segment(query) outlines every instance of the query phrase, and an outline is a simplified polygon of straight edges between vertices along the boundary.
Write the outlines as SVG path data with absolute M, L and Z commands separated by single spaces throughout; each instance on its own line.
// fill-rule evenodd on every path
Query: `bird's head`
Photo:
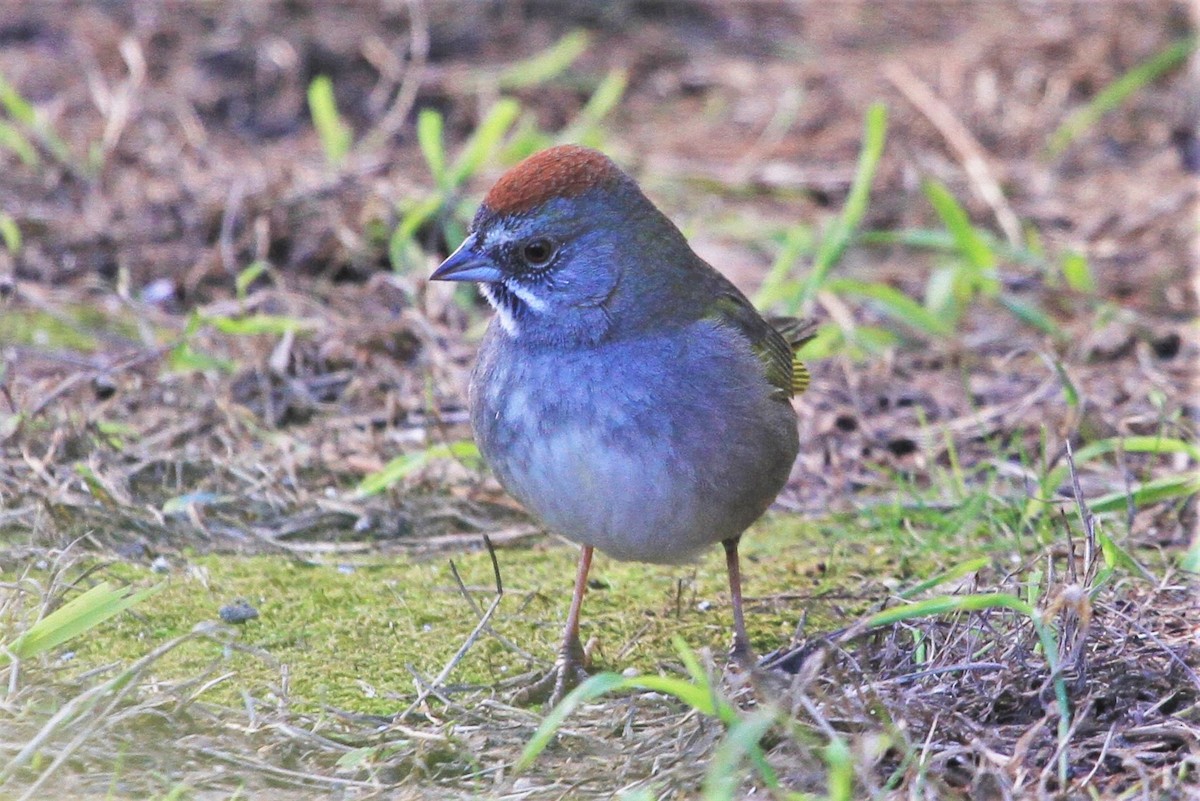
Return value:
M 654 296 L 670 297 L 669 287 L 660 286 L 671 272 L 666 266 L 695 259 L 679 231 L 644 196 L 634 181 L 603 154 L 581 146 L 561 145 L 536 153 L 506 172 L 488 192 L 473 221 L 467 239 L 430 275 L 433 280 L 476 281 L 510 336 L 557 343 L 595 342 L 609 335 L 614 326 L 634 326 L 660 312 Z

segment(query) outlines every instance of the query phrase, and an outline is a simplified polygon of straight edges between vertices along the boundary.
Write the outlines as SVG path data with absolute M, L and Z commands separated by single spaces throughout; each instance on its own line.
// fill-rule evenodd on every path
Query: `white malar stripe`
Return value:
M 516 321 L 509 310 L 496 300 L 489 284 L 485 283 L 481 283 L 477 285 L 482 295 L 497 313 L 502 326 L 511 336 L 516 337 L 518 334 L 518 329 Z
M 515 280 L 504 281 L 505 287 L 535 312 L 541 312 L 546 310 L 547 306 L 546 302 L 528 289 L 522 286 Z

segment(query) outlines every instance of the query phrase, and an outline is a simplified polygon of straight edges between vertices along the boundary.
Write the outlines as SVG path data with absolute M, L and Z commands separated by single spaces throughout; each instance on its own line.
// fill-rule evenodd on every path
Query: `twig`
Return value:
M 992 210 L 999 226 L 1011 246 L 1018 247 L 1021 243 L 1021 229 L 1019 221 L 1008 202 L 990 167 L 984 150 L 973 135 L 936 93 L 900 62 L 891 62 L 882 69 L 885 76 L 933 125 L 957 154 L 975 191 Z
M 115 361 L 108 366 L 89 369 L 71 374 L 40 399 L 28 412 L 29 417 L 37 416 L 56 400 L 80 384 L 105 373 L 109 374 L 133 368 L 143 363 L 161 358 L 173 349 L 177 343 L 173 342 L 168 345 L 158 347 L 148 351 L 142 351 Z
M 265 762 L 248 758 L 238 754 L 207 747 L 200 747 L 192 749 L 198 755 L 223 761 L 235 765 L 260 771 L 264 774 L 298 786 L 310 787 L 314 786 L 350 788 L 359 788 L 378 791 L 379 787 L 376 783 L 316 773 L 308 773 L 275 766 Z
M 498 594 L 493 600 L 484 616 L 463 643 L 455 654 L 430 685 L 435 688 L 441 686 L 487 627 L 490 620 L 504 597 Z M 417 698 L 398 718 L 402 720 L 424 702 L 429 695 L 429 691 L 422 691 Z
M 396 133 L 405 123 L 414 104 L 425 73 L 430 41 L 426 13 L 423 0 L 408 0 L 410 31 L 409 64 L 393 102 L 383 116 L 363 139 L 366 149 L 372 149 L 379 146 Z
M 457 570 L 452 560 L 450 566 L 453 577 L 461 594 L 478 618 L 483 618 L 484 612 L 474 600 Z M 536 658 L 502 635 L 497 632 L 489 625 L 484 629 L 508 649 L 528 660 L 536 660 Z M 503 594 L 503 590 L 498 561 L 493 544 L 487 535 L 483 535 L 484 542 L 488 549 L 492 562 L 496 584 L 496 592 L 498 596 Z
M 795 86 L 787 85 L 780 92 L 775 101 L 773 114 L 756 139 L 743 153 L 736 163 L 735 172 L 743 182 L 748 180 L 764 154 L 780 143 L 794 124 L 803 102 L 803 91 Z
M 1107 613 L 1114 614 L 1121 618 L 1141 635 L 1151 640 L 1173 661 L 1181 667 L 1198 689 L 1200 689 L 1200 675 L 1181 657 L 1177 654 L 1151 630 L 1145 627 L 1110 604 L 1099 603 L 1096 605 Z
M 1057 777 L 1061 788 L 1066 789 L 1068 774 L 1065 769 L 1069 761 L 1068 749 L 1072 739 L 1081 725 L 1090 720 L 1093 706 L 1089 701 L 1086 706 L 1075 714 L 1067 731 L 1059 736 L 1056 750 L 1051 759 L 1046 760 L 1039 778 L 1039 787 L 1045 787 L 1057 764 L 1058 770 Z
M 928 731 L 922 748 L 918 763 L 922 768 L 926 767 L 929 763 L 928 756 L 932 746 L 934 734 L 938 726 L 940 718 L 940 713 L 935 714 Z
M 405 663 L 405 668 L 413 678 L 417 686 L 419 692 L 424 692 L 427 698 L 432 695 L 449 706 L 453 702 L 446 696 L 441 692 L 441 688 L 430 682 L 424 677 L 409 663 Z M 408 710 L 400 716 L 397 716 L 396 721 L 402 720 L 404 716 L 408 714 Z
M 908 683 L 928 676 L 956 672 L 1003 670 L 1009 666 L 1005 664 L 996 662 L 981 662 L 979 663 L 966 663 L 942 666 L 900 676 L 881 682 L 879 685 Z
M 219 251 L 224 269 L 230 277 L 235 277 L 239 271 L 233 239 L 234 230 L 245 193 L 246 185 L 245 179 L 237 176 L 231 184 L 227 196 L 218 236 Z
M 1107 754 L 1118 724 L 1114 723 L 1110 728 L 1094 764 L 1090 771 L 1079 784 L 1079 788 L 1086 788 L 1089 784 L 1102 764 Z
M 502 595 L 504 591 L 502 583 L 501 573 L 495 548 L 490 538 L 487 534 L 483 534 L 482 538 L 486 547 L 493 568 L 497 595 Z
M 139 686 L 137 680 L 149 666 L 183 643 L 195 638 L 203 631 L 198 627 L 190 632 L 170 640 L 139 659 L 117 676 L 76 696 L 61 707 L 6 765 L 0 772 L 0 785 L 48 744 L 49 740 L 60 730 L 66 731 L 72 723 L 79 723 L 74 736 L 62 749 L 51 763 L 43 769 L 21 797 L 22 801 L 35 797 L 42 784 L 92 736 L 96 729 L 105 724 L 106 716 L 131 692 Z
M 466 654 L 483 632 L 489 629 L 490 620 L 495 613 L 503 599 L 503 593 L 498 591 L 492 602 L 475 627 L 435 679 L 430 683 L 429 687 L 419 690 L 417 698 L 395 719 L 403 720 L 424 702 L 433 690 L 442 686 L 450 674 Z M 450 564 L 452 573 L 461 588 L 465 589 L 455 565 L 451 559 Z
M 813 701 L 801 690 L 796 694 L 795 699 L 804 709 L 820 731 L 827 737 L 830 742 L 843 741 L 843 737 L 831 724 L 828 719 L 824 716 Z M 859 779 L 865 786 L 869 787 L 871 783 L 866 766 L 859 760 L 852 760 L 852 768 Z

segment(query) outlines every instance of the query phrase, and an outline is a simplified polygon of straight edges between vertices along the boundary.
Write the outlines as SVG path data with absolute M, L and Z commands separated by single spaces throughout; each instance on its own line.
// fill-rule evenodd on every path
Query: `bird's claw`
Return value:
M 525 706 L 542 703 L 547 703 L 550 708 L 558 705 L 569 692 L 589 677 L 587 670 L 590 663 L 592 641 L 588 643 L 588 648 L 583 648 L 576 642 L 564 647 L 553 667 L 540 677 L 516 692 L 512 700 L 516 705 Z
M 753 651 L 748 642 L 735 639 L 728 656 L 728 665 L 736 668 L 747 673 L 753 670 L 757 664 L 757 659 Z

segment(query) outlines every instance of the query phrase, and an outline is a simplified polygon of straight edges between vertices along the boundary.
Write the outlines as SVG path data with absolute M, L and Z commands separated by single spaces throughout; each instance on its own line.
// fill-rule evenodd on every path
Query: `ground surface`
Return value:
M 751 293 L 790 248 L 802 279 L 848 200 L 870 104 L 886 105 L 889 129 L 864 219 L 809 311 L 826 326 L 810 354 L 815 388 L 797 402 L 804 445 L 792 482 L 747 543 L 752 639 L 793 677 L 785 688 L 722 680 L 741 713 L 781 709 L 762 745 L 784 788 L 841 798 L 825 744 L 847 742 L 857 795 L 997 798 L 1059 793 L 1186 795 L 1200 771 L 1200 661 L 1195 584 L 1179 567 L 1195 533 L 1194 449 L 1195 433 L 1198 73 L 1188 62 L 1189 7 L 1171 2 L 1016 3 L 486 3 L 4 3 L 0 9 L 0 251 L 0 643 L 6 646 L 40 614 L 101 579 L 164 588 L 128 613 L 6 674 L 0 788 L 19 796 L 41 779 L 62 790 L 137 797 L 300 797 L 308 795 L 695 796 L 723 751 L 721 724 L 663 696 L 620 696 L 582 708 L 557 746 L 519 778 L 510 767 L 542 716 L 510 705 L 504 680 L 546 664 L 564 611 L 573 552 L 534 528 L 463 448 L 465 377 L 487 311 L 468 296 L 424 283 L 492 178 L 530 149 L 567 138 L 601 146 L 637 177 L 702 254 Z M 600 668 L 678 674 L 671 636 L 719 654 L 726 639 L 727 600 L 717 557 L 675 572 L 601 561 L 585 614 Z M 1065 733 L 1032 618 L 992 607 L 817 640 L 868 613 L 933 594 L 1001 593 L 1029 601 L 1055 625 L 1072 716 Z M 440 111 L 451 159 L 504 97 L 520 104 L 512 129 L 405 243 L 392 235 L 437 188 L 414 132 L 420 110 Z M 989 280 L 959 292 L 935 320 L 901 320 L 894 294 L 928 303 L 972 256 L 931 205 L 928 178 L 942 183 L 969 215 Z M 306 92 L 316 75 L 328 76 L 353 142 L 344 158 L 331 158 L 312 124 Z M 481 637 L 430 696 L 421 691 L 467 640 L 496 591 L 481 533 L 494 541 L 506 590 Z M 1076 118 L 1132 69 L 1175 47 L 1179 55 L 1104 114 Z M 1063 455 L 1068 440 L 1080 455 L 1079 490 L 1099 517 L 1099 534 L 1080 523 Z M 218 608 L 243 598 L 261 615 L 237 631 L 214 624 Z M 362 494 L 359 484 L 400 454 L 410 456 L 386 491 Z M 767 780 L 745 766 L 730 771 L 742 793 Z M 764 300 L 779 311 L 797 284 L 781 281 Z M 623 86 L 617 102 L 600 114 L 596 90 Z M 580 49 L 554 70 L 544 54 Z

